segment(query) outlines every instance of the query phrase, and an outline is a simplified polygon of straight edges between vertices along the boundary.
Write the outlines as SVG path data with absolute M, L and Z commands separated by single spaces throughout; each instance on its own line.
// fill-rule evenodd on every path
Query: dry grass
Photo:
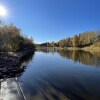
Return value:
M 100 51 L 100 47 L 98 45 L 98 47 L 91 45 L 92 46 L 82 48 L 82 50 L 84 50 L 89 51 L 87 50 L 92 51 L 90 50 L 95 51 Z

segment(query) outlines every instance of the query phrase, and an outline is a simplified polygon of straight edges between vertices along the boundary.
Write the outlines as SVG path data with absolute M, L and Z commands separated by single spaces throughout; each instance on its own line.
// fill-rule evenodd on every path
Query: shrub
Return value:
M 22 49 L 23 46 L 25 50 L 26 47 L 32 46 L 31 45 L 35 46 L 34 45 L 31 39 L 25 37 L 21 35 L 21 30 L 13 25 L 11 23 L 10 25 L 6 25 L 0 26 L 0 51 L 11 52 L 15 52 Z M 21 45 L 22 44 L 24 45 Z

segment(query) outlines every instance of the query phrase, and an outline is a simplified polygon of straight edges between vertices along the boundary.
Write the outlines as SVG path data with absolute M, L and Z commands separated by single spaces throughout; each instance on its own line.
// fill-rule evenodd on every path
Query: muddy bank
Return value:
M 3 53 L 5 52 L 0 52 L 0 79 L 4 78 L 8 77 L 7 78 L 11 77 L 20 76 L 24 71 L 26 66 L 22 65 L 22 64 L 27 57 L 28 56 L 32 54 L 34 54 L 34 50 L 32 49 L 28 49 L 30 50 L 25 50 L 20 52 L 12 53 L 14 52 L 9 52 Z

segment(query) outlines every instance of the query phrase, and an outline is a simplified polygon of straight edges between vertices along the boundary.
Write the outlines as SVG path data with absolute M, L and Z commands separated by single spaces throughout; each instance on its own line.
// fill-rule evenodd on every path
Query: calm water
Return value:
M 70 100 L 68 99 L 75 100 L 100 100 L 100 58 L 100 52 L 93 52 L 75 51 L 65 51 L 51 52 L 47 50 L 48 51 L 40 51 L 36 52 L 31 62 L 29 63 L 27 68 L 21 77 L 20 76 L 21 84 L 22 88 L 27 99 L 28 100 Z
M 27 100 L 100 100 L 100 52 L 94 52 L 76 51 L 63 51 L 65 50 L 57 51 L 53 51 L 46 50 L 42 51 L 36 51 L 33 57 L 32 60 L 26 62 L 27 66 L 26 66 L 24 71 L 22 75 L 18 77 L 20 81 L 21 86 L 26 99 Z

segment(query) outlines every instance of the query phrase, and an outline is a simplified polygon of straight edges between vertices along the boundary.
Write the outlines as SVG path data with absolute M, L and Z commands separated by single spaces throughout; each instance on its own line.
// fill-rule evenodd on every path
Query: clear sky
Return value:
M 28 36 L 32 36 L 36 42 L 41 43 L 39 42 L 53 41 L 57 41 L 64 38 L 69 37 L 71 37 L 77 34 L 87 31 L 96 30 L 100 30 L 100 0 L 0 0 L 0 4 L 1 4 L 5 5 L 9 12 L 9 15 L 7 19 L 7 22 L 11 23 L 11 22 L 18 27 L 22 29 L 22 33 Z

